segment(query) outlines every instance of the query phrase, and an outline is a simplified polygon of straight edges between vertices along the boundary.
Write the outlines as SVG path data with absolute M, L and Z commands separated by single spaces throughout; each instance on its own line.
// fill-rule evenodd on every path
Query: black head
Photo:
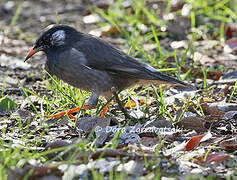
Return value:
M 39 51 L 43 51 L 46 53 L 53 49 L 58 48 L 65 48 L 69 46 L 78 36 L 78 34 L 79 32 L 75 29 L 69 26 L 63 25 L 57 25 L 53 27 L 44 32 L 36 41 L 33 47 L 25 59 L 25 61 Z

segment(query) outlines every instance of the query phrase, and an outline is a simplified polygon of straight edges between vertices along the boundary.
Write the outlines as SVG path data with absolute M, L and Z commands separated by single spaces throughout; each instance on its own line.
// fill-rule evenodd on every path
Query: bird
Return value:
M 46 55 L 47 59 L 46 64 L 46 70 L 51 74 L 56 76 L 65 82 L 79 89 L 91 92 L 91 95 L 86 106 L 81 107 L 87 109 L 89 109 L 97 106 L 99 96 L 103 96 L 109 101 L 113 95 L 126 116 L 126 110 L 122 106 L 121 102 L 117 96 L 120 91 L 132 87 L 137 84 L 145 85 L 154 84 L 173 84 L 181 86 L 188 86 L 185 82 L 176 79 L 166 75 L 158 71 L 153 67 L 145 63 L 138 60 L 122 51 L 100 38 L 81 32 L 70 26 L 66 25 L 54 25 L 54 26 L 42 33 L 36 41 L 26 57 L 24 61 L 26 61 L 39 51 L 43 51 Z M 59 118 L 66 114 L 68 114 L 71 118 L 75 119 L 72 113 L 79 111 L 81 108 L 74 108 L 66 112 L 62 112 L 55 115 L 47 116 L 50 117 L 55 117 Z M 107 112 L 108 107 L 105 107 L 103 113 Z

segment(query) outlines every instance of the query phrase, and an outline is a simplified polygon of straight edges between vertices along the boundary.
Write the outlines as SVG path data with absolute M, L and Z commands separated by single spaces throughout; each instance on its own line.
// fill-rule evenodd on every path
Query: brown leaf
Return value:
M 225 26 L 225 32 L 227 33 L 225 33 L 228 38 L 236 37 L 237 35 L 237 24 L 235 23 L 231 24 L 225 24 L 224 28 Z
M 110 29 L 106 31 L 103 31 L 100 36 L 101 37 L 102 37 L 110 35 L 115 35 L 119 33 L 120 32 L 117 28 L 113 27 L 110 27 Z
M 226 46 L 225 44 L 224 50 L 226 53 L 230 53 L 237 50 L 237 37 L 235 37 L 226 41 Z
M 31 170 L 32 172 L 28 178 L 29 179 L 37 179 L 41 177 L 44 177 L 48 175 L 56 175 L 60 177 L 62 176 L 62 174 L 58 168 L 56 167 L 39 166 L 27 165 L 22 168 L 16 168 L 10 171 L 12 172 L 10 174 L 9 172 L 8 179 L 12 180 L 21 179 L 23 179 Z
M 227 140 L 220 143 L 220 147 L 226 151 L 229 152 L 233 152 L 237 150 L 237 142 L 235 138 L 234 138 Z
M 200 104 L 202 108 L 205 115 L 215 115 L 216 117 L 220 117 L 220 118 L 224 116 L 225 112 L 224 112 L 218 108 L 217 103 L 208 103 L 204 102 L 201 98 L 200 103 Z
M 186 129 L 189 129 L 194 130 L 199 133 L 200 132 L 207 132 L 207 130 L 204 126 L 205 123 L 204 118 L 203 118 L 199 116 L 187 116 L 189 117 L 184 117 L 177 123 L 178 127 Z
M 232 111 L 236 111 L 237 109 L 237 104 L 235 103 L 227 103 L 223 101 L 212 103 L 207 103 L 203 101 L 203 98 L 202 100 L 201 98 L 200 103 L 205 115 L 214 115 L 216 117 L 223 118 L 223 117 L 225 114 L 225 112 Z
M 208 71 L 207 74 L 207 79 L 215 80 L 219 80 L 221 76 L 222 78 L 223 74 L 223 73 L 218 72 L 214 71 Z M 200 68 L 192 68 L 192 72 L 191 70 L 190 74 L 191 72 L 190 76 L 194 76 L 198 78 L 203 78 L 203 73 Z M 184 73 L 190 70 L 191 69 L 187 68 L 181 67 L 182 72 L 184 72 Z
M 119 158 L 125 157 L 127 156 L 127 152 L 122 150 L 112 149 L 106 149 L 104 150 L 99 150 L 91 155 L 91 158 L 94 160 L 99 158 L 100 157 L 105 157 L 103 158 L 108 157 L 121 157 Z
M 229 156 L 224 154 L 220 154 L 214 153 L 213 154 L 209 154 L 206 160 L 207 163 L 214 162 L 222 161 L 228 158 Z
M 228 158 L 229 158 L 229 156 L 225 154 L 215 153 L 211 153 L 210 155 L 209 153 L 205 161 L 204 162 L 203 157 L 199 157 L 196 159 L 198 164 L 209 163 L 213 162 L 217 162 L 225 160 Z
M 136 159 L 140 158 L 138 159 L 150 158 L 154 158 L 154 155 L 146 154 L 145 155 L 142 153 L 132 152 L 128 152 L 124 150 L 118 149 L 112 149 L 106 148 L 108 149 L 99 149 L 95 152 L 91 154 L 90 159 L 91 157 L 94 161 L 95 160 L 99 158 L 114 157 L 120 158 L 127 157 L 131 159 Z
M 47 144 L 44 150 L 44 151 L 48 151 L 50 150 L 59 148 L 68 146 L 71 144 L 67 142 L 62 140 L 57 140 L 51 143 Z M 59 152 L 54 152 L 46 154 L 46 156 L 50 159 L 52 159 L 56 157 L 61 151 L 57 151 Z M 68 156 L 73 153 L 74 150 L 72 148 L 71 150 L 61 156 L 62 155 L 60 155 L 63 159 L 67 159 Z
M 185 150 L 188 151 L 195 149 L 200 143 L 200 142 L 202 139 L 207 133 L 204 133 L 204 134 L 197 136 L 192 137 L 188 142 L 186 145 Z

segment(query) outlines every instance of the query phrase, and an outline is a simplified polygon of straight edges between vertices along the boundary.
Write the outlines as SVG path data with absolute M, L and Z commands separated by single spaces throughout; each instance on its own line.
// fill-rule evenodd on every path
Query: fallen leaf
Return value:
M 214 71 L 207 71 L 207 79 L 215 80 L 219 80 L 223 75 L 222 73 Z M 191 72 L 190 76 L 194 76 L 198 78 L 203 78 L 203 73 L 200 68 L 192 68 L 192 72 L 191 70 L 190 74 Z M 185 73 L 190 70 L 190 69 L 182 67 L 181 66 L 181 71 Z
M 220 147 L 226 151 L 229 152 L 233 152 L 237 150 L 237 142 L 235 136 L 234 138 L 226 140 L 220 143 Z
M 226 45 L 224 47 L 224 52 L 227 53 L 232 53 L 232 52 L 237 50 L 237 38 L 235 37 L 226 41 Z
M 215 117 L 220 117 L 220 118 L 224 116 L 225 112 L 219 109 L 221 108 L 218 108 L 218 104 L 216 103 L 209 103 L 203 102 L 205 101 L 201 99 L 200 102 L 200 104 L 205 115 L 215 115 Z
M 205 161 L 204 162 L 203 157 L 200 157 L 196 158 L 198 164 L 209 163 L 213 162 L 217 162 L 225 160 L 228 158 L 229 158 L 229 156 L 225 154 L 215 153 L 211 153 L 210 155 L 209 153 Z
M 227 103 L 224 101 L 209 103 L 204 103 L 204 102 L 201 98 L 200 103 L 205 115 L 213 115 L 217 116 L 222 117 L 225 115 L 225 112 L 232 111 L 236 111 L 237 109 L 237 104 L 235 103 Z
M 180 128 L 194 130 L 199 133 L 200 132 L 207 132 L 207 130 L 204 126 L 205 122 L 204 118 L 199 116 L 190 116 L 186 117 L 183 117 L 177 124 L 178 127 Z
M 200 142 L 203 142 L 208 140 L 212 138 L 212 135 L 210 131 L 209 130 L 203 138 L 202 138 Z
M 231 23 L 233 24 L 225 24 L 224 29 L 225 27 L 225 32 L 227 33 L 225 33 L 228 38 L 237 37 L 237 24 L 235 23 Z
M 186 151 L 190 151 L 196 148 L 200 143 L 203 137 L 204 137 L 209 133 L 204 133 L 204 134 L 192 137 L 188 142 L 186 145 L 185 149 Z
M 114 27 L 109 27 L 111 28 L 107 30 L 102 32 L 100 36 L 101 37 L 111 35 L 115 35 L 119 33 L 119 30 L 118 29 Z
M 46 151 L 50 151 L 50 150 L 59 148 L 68 146 L 71 144 L 67 142 L 62 140 L 57 140 L 55 141 L 50 143 L 46 145 L 45 150 L 44 148 L 45 153 Z M 59 154 L 63 151 L 58 151 L 46 154 L 46 155 L 49 159 L 53 159 L 54 158 L 58 155 L 60 154 L 60 157 L 65 160 L 70 155 L 74 153 L 72 152 L 76 149 L 71 149 L 70 151 L 66 151 L 68 152 L 66 153 Z
M 29 174 L 28 179 L 37 179 L 41 177 L 42 178 L 48 175 L 55 175 L 61 177 L 62 175 L 62 174 L 58 168 L 56 167 L 39 166 L 27 165 L 22 168 L 20 168 L 10 169 L 11 173 L 8 174 L 8 178 L 9 180 L 24 179 L 24 176 L 25 178 L 27 174 L 28 176 Z M 30 175 L 29 172 L 32 171 L 32 172 Z

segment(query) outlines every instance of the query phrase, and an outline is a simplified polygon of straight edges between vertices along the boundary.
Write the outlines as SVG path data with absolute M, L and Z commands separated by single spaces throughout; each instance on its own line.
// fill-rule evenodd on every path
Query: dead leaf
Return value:
M 232 111 L 237 111 L 237 104 L 235 103 L 227 103 L 224 101 L 209 103 L 204 103 L 203 99 L 201 99 L 200 102 L 201 106 L 203 109 L 205 115 L 213 115 L 217 116 L 222 117 L 224 116 L 225 112 Z
M 222 79 L 235 79 L 236 81 L 237 77 L 237 71 L 234 71 L 227 73 L 223 75 Z
M 184 40 L 180 41 L 174 41 L 170 44 L 171 48 L 175 49 L 184 48 L 188 48 L 188 42 Z
M 237 37 L 235 37 L 226 41 L 226 45 L 224 47 L 224 52 L 227 53 L 231 53 L 237 50 Z
M 111 28 L 107 30 L 102 32 L 100 36 L 101 37 L 107 36 L 110 35 L 115 35 L 119 33 L 120 31 L 115 27 L 109 27 Z
M 234 138 L 226 140 L 220 143 L 220 147 L 226 151 L 229 152 L 233 152 L 237 150 L 237 140 L 234 136 Z
M 102 149 L 97 151 L 91 155 L 91 158 L 94 160 L 99 158 L 114 157 L 121 157 L 119 158 L 125 157 L 127 156 L 127 152 L 122 150 L 115 149 L 111 149 L 107 148 L 109 149 Z
M 61 177 L 62 175 L 62 174 L 58 168 L 56 167 L 39 166 L 27 165 L 22 168 L 20 168 L 10 169 L 11 173 L 8 174 L 8 179 L 11 180 L 22 179 L 27 175 L 29 175 L 28 173 L 31 171 L 32 171 L 32 175 L 31 173 L 30 176 L 28 176 L 28 179 L 36 179 L 41 177 L 42 178 L 48 175 L 55 175 Z
M 118 159 L 117 161 L 115 157 L 113 161 L 112 162 L 110 158 L 110 160 L 102 159 L 97 160 L 94 164 L 93 162 L 94 165 L 93 168 L 98 169 L 100 173 L 107 173 L 111 171 L 112 169 L 113 171 L 113 168 L 121 163 Z
M 186 151 L 190 151 L 196 148 L 200 143 L 202 139 L 203 138 L 209 133 L 204 133 L 204 134 L 197 136 L 192 137 L 188 142 L 186 145 L 185 149 Z
M 46 145 L 45 149 L 43 150 L 46 151 L 50 151 L 50 150 L 59 148 L 68 146 L 71 144 L 67 142 L 62 140 L 57 140 L 55 141 L 50 143 Z M 61 151 L 57 151 L 59 152 L 54 152 L 46 154 L 46 155 L 49 159 L 53 159 L 54 158 L 59 154 L 60 154 Z M 60 155 L 63 159 L 67 159 L 68 155 L 73 153 L 74 149 L 73 151 L 72 149 L 66 153 L 64 153 L 61 155 Z
M 181 92 L 177 94 L 169 96 L 170 97 L 166 97 L 163 99 L 164 101 L 167 105 L 171 105 L 175 103 L 177 101 L 175 100 L 183 101 L 187 100 L 189 96 L 190 98 L 194 97 L 197 92 L 197 90 L 189 90 L 188 88 L 186 89 L 185 89 Z
M 83 164 L 77 165 L 79 164 L 61 164 L 63 165 L 59 165 L 58 169 L 60 169 L 63 174 L 64 174 L 62 178 L 61 179 L 73 180 L 74 179 L 81 179 L 79 178 L 78 177 L 78 176 L 82 176 L 87 177 L 87 175 L 84 175 L 88 173 L 88 169 L 89 167 L 87 165 Z
M 199 133 L 200 132 L 207 132 L 207 130 L 204 126 L 205 122 L 204 118 L 199 116 L 187 116 L 189 117 L 184 117 L 177 123 L 178 127 L 186 129 L 194 130 Z
M 235 23 L 231 23 L 233 24 L 225 24 L 224 29 L 225 27 L 225 32 L 227 33 L 225 33 L 228 38 L 237 37 L 237 24 Z
M 218 108 L 218 104 L 216 103 L 207 103 L 203 101 L 205 100 L 201 99 L 200 102 L 200 104 L 202 108 L 205 115 L 214 115 L 216 117 L 222 118 L 224 116 L 225 112 L 219 109 L 221 108 Z
M 210 155 L 209 153 L 207 157 L 205 162 L 203 159 L 203 157 L 199 157 L 196 159 L 198 164 L 208 163 L 215 162 L 223 161 L 229 158 L 229 156 L 225 154 L 215 153 L 211 153 Z
M 223 74 L 223 73 L 218 72 L 214 71 L 208 71 L 207 74 L 207 79 L 215 80 L 219 80 L 221 76 L 222 78 Z M 203 78 L 203 73 L 200 68 L 192 68 L 192 72 L 191 70 L 190 74 L 191 72 L 190 76 L 194 76 L 198 78 Z M 181 71 L 185 73 L 190 70 L 190 69 L 182 67 L 181 66 Z

